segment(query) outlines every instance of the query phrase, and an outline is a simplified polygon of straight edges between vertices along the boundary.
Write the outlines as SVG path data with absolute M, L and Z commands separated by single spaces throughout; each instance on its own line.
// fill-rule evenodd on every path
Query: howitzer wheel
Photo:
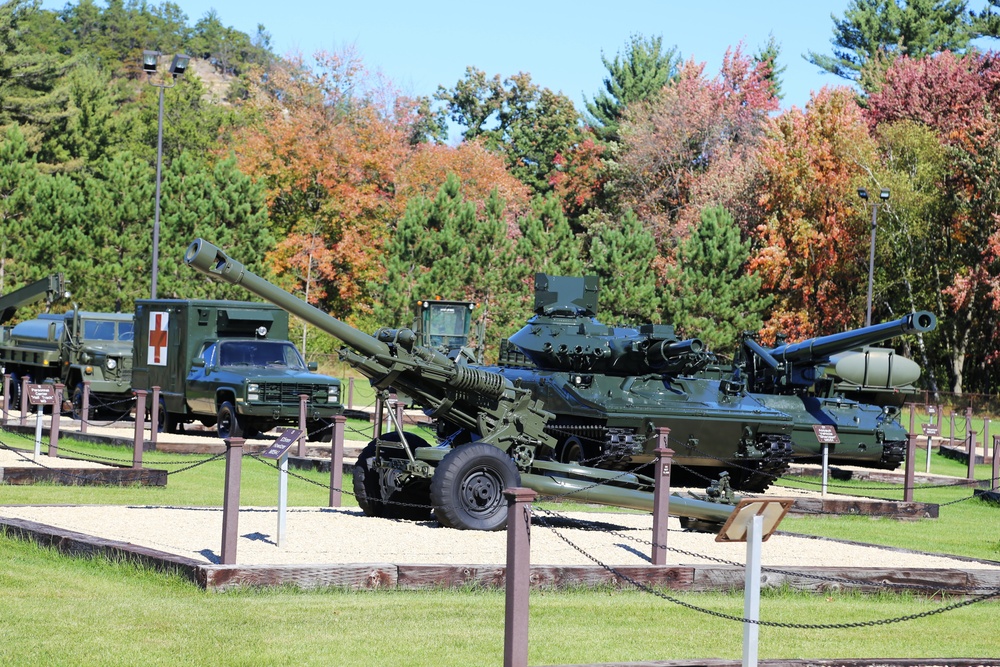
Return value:
M 377 441 L 372 439 L 359 454 L 353 473 L 353 486 L 356 499 L 363 512 L 368 516 L 418 521 L 430 519 L 431 505 L 426 480 L 411 480 L 403 482 L 400 471 L 393 469 L 387 470 L 381 469 L 376 465 Z M 427 442 L 418 436 L 407 434 L 407 441 L 412 449 L 430 446 Z M 395 432 L 381 436 L 384 457 L 386 448 L 384 442 L 399 442 L 399 436 Z M 406 457 L 401 451 L 400 456 Z
M 512 459 L 499 448 L 483 443 L 472 443 L 455 448 L 446 455 L 439 464 L 431 481 L 430 494 L 436 517 L 443 526 L 464 530 L 501 530 L 506 526 L 507 510 L 503 490 L 520 486 L 520 475 Z

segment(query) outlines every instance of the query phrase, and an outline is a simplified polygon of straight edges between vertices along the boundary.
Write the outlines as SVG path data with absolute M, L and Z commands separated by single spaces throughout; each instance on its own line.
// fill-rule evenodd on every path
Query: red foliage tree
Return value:
M 857 324 L 862 311 L 858 300 L 868 246 L 864 216 L 858 215 L 852 182 L 862 173 L 862 166 L 875 163 L 874 144 L 869 135 L 865 118 L 848 88 L 824 89 L 812 98 L 804 111 L 794 108 L 773 120 L 759 154 L 766 176 L 759 202 L 767 219 L 756 228 L 758 251 L 749 268 L 763 277 L 763 289 L 775 293 L 775 306 L 763 332 L 766 339 L 773 340 L 776 333 L 786 333 L 794 340 L 838 331 Z

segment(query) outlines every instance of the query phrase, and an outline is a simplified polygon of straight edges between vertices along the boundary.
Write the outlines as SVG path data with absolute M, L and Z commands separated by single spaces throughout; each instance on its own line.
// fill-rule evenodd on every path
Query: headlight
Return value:
M 105 360 L 105 365 L 108 370 L 114 370 L 117 366 L 117 360 L 109 357 Z
M 260 397 L 259 390 L 260 392 L 260 387 L 258 383 L 249 383 L 247 390 L 248 392 L 247 397 L 249 401 L 258 401 Z
M 330 385 L 327 389 L 327 401 L 334 403 L 339 403 L 339 385 Z

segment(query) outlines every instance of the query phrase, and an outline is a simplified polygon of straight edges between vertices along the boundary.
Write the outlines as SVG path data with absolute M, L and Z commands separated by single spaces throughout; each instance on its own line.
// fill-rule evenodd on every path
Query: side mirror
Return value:
M 315 361 L 309 361 L 311 362 L 307 362 L 307 369 L 310 371 L 314 372 L 318 370 L 318 363 Z
M 206 366 L 206 362 L 205 362 L 204 358 L 198 357 L 192 360 L 192 367 L 202 368 Z

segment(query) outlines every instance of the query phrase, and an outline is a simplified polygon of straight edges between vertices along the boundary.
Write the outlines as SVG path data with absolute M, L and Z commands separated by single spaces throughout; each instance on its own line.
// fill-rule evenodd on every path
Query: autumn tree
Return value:
M 764 292 L 775 296 L 775 305 L 764 328 L 766 337 L 773 341 L 776 333 L 785 333 L 795 340 L 852 328 L 863 321 L 864 305 L 859 296 L 866 277 L 868 238 L 865 216 L 859 209 L 855 188 L 863 174 L 863 166 L 876 163 L 873 144 L 862 112 L 848 89 L 823 89 L 801 110 L 794 107 L 772 121 L 758 155 L 766 174 L 760 201 L 766 219 L 755 229 L 755 244 L 758 249 L 748 265 L 751 272 L 761 275 Z
M 681 69 L 679 76 L 654 99 L 630 107 L 621 126 L 622 148 L 608 186 L 612 190 L 621 210 L 632 208 L 641 220 L 651 224 L 663 251 L 668 253 L 696 222 L 701 208 L 711 205 L 724 205 L 735 213 L 741 225 L 749 226 L 747 209 L 738 202 L 744 198 L 753 167 L 752 155 L 761 136 L 768 113 L 777 109 L 777 100 L 772 96 L 765 65 L 754 62 L 738 49 L 726 54 L 720 74 L 711 80 L 704 76 L 704 65 L 689 61 Z
M 233 142 L 241 171 L 264 179 L 271 220 L 279 237 L 289 234 L 312 236 L 319 229 L 324 242 L 321 250 L 334 267 L 330 276 L 321 278 L 326 297 L 322 306 L 348 320 L 371 312 L 371 299 L 365 298 L 364 285 L 380 280 L 384 274 L 378 258 L 387 233 L 406 205 L 395 195 L 396 174 L 410 153 L 409 128 L 413 106 L 368 72 L 357 55 L 348 50 L 335 54 L 318 53 L 314 68 L 296 59 L 259 76 L 245 111 L 258 121 L 236 130 Z
M 1000 271 L 996 261 L 995 240 L 1000 223 L 996 203 L 1000 197 L 993 171 L 998 167 L 996 151 L 997 125 L 996 109 L 1000 103 L 1000 59 L 994 54 L 973 53 L 962 56 L 946 53 L 932 59 L 899 58 L 886 72 L 886 86 L 869 98 L 870 117 L 877 127 L 910 121 L 932 130 L 938 142 L 948 150 L 947 164 L 933 192 L 936 204 L 930 222 L 933 226 L 920 248 L 933 264 L 922 276 L 939 299 L 935 312 L 940 316 L 939 337 L 943 345 L 939 352 L 954 392 L 959 393 L 971 386 L 982 388 L 992 385 L 990 371 L 999 346 L 989 322 L 996 305 L 993 296 Z
M 678 249 L 678 262 L 668 268 L 663 300 L 664 321 L 673 323 L 682 337 L 696 337 L 702 340 L 708 349 L 724 355 L 731 355 L 739 348 L 739 334 L 744 331 L 757 332 L 761 327 L 771 297 L 760 295 L 761 277 L 745 272 L 751 245 L 749 241 L 741 239 L 741 232 L 730 214 L 721 207 L 703 209 L 700 223 Z

